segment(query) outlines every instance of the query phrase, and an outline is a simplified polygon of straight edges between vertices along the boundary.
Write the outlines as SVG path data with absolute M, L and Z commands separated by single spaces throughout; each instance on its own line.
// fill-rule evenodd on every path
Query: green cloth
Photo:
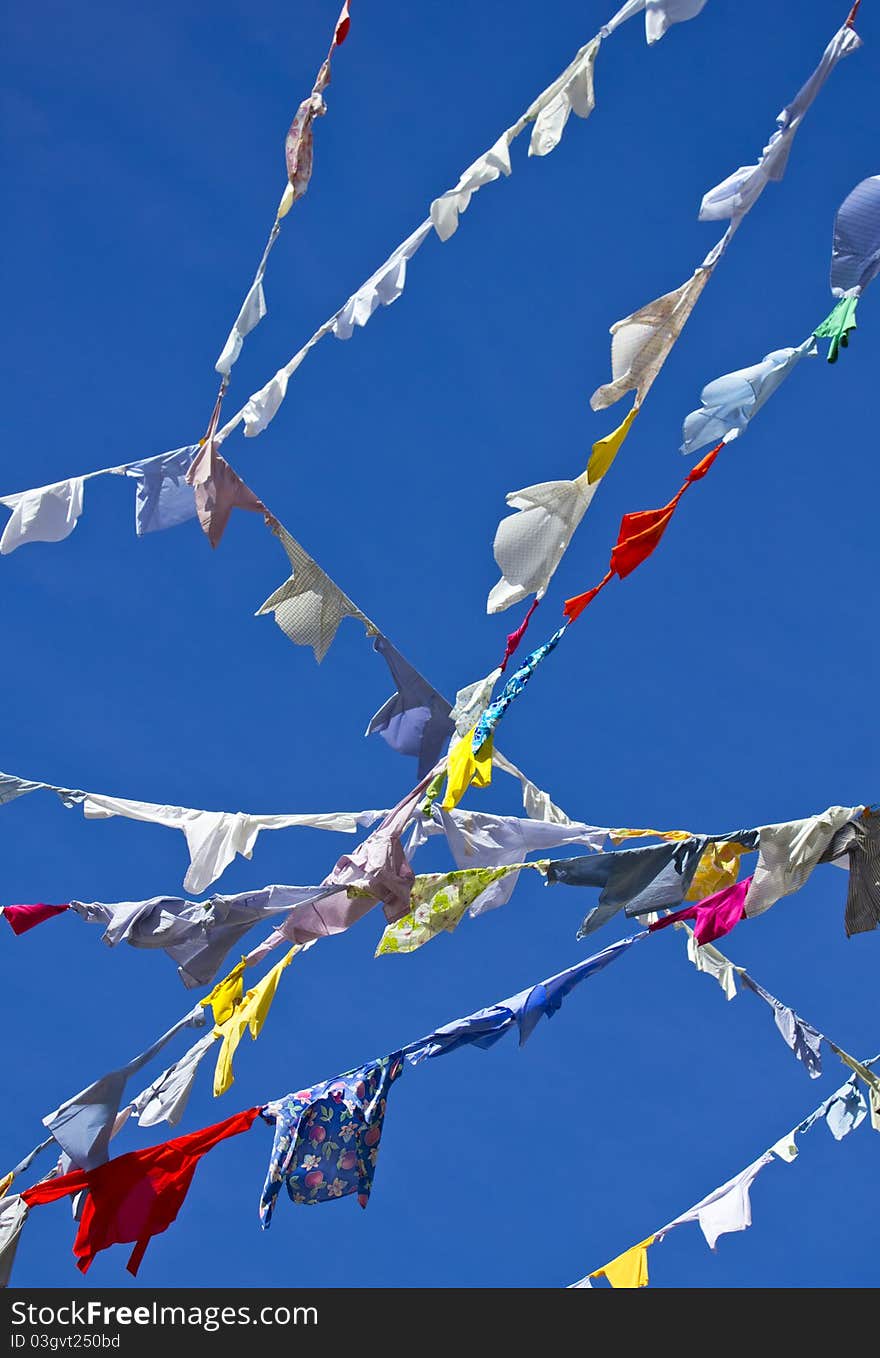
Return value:
M 849 332 L 857 327 L 855 316 L 858 300 L 858 296 L 842 297 L 829 315 L 813 333 L 818 338 L 829 338 L 828 362 L 833 364 L 837 361 L 839 349 L 848 347 Z
M 476 868 L 416 876 L 411 895 L 412 908 L 410 912 L 386 928 L 380 940 L 375 956 L 415 951 L 442 931 L 454 931 L 468 908 L 487 887 L 510 872 L 519 870 L 523 864 L 493 868 Z

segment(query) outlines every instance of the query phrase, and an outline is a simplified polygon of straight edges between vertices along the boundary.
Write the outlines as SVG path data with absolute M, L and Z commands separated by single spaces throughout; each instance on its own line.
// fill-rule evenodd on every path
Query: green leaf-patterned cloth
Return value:
M 468 908 L 487 887 L 502 877 L 521 868 L 521 864 L 494 868 L 478 868 L 416 876 L 413 886 L 411 911 L 385 929 L 375 955 L 412 952 L 443 931 L 454 931 Z

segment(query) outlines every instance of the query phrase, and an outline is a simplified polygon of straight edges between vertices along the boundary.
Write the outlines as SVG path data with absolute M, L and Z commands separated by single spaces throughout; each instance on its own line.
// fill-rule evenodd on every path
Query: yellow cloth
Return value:
M 868 1087 L 871 1092 L 880 1098 L 880 1077 L 870 1069 L 850 1056 L 827 1038 L 829 1045 L 842 1061 L 846 1065 L 858 1075 Z M 872 1105 L 872 1125 L 874 1125 L 873 1110 Z
M 617 1288 L 637 1288 L 647 1286 L 649 1281 L 647 1257 L 647 1248 L 655 1242 L 653 1235 L 630 1249 L 590 1275 L 591 1278 L 606 1277 L 611 1286 Z
M 256 1040 L 266 1019 L 277 989 L 282 971 L 290 964 L 300 947 L 295 945 L 281 961 L 272 968 L 253 989 L 248 991 L 227 1020 L 215 1028 L 215 1036 L 222 1038 L 222 1044 L 215 1067 L 213 1092 L 216 1097 L 226 1092 L 235 1080 L 231 1062 L 246 1028 L 250 1028 L 252 1038 Z
M 608 435 L 594 443 L 587 468 L 588 483 L 593 484 L 602 478 L 610 468 L 628 434 L 640 407 L 637 401 L 619 426 Z
M 750 852 L 746 847 L 733 841 L 708 843 L 700 859 L 690 887 L 684 899 L 688 901 L 699 901 L 735 883 L 739 877 L 742 853 Z M 661 832 L 655 829 L 639 829 L 617 828 L 608 831 L 613 843 L 617 845 L 629 838 L 655 837 L 669 842 L 680 841 L 694 837 L 690 831 L 678 830 Z
M 444 810 L 451 810 L 456 806 L 472 782 L 475 787 L 483 788 L 488 787 L 491 781 L 493 746 L 493 735 L 486 738 L 475 756 L 472 746 L 475 725 L 458 743 L 450 752 L 448 761 L 446 793 L 442 805 Z
M 247 961 L 243 958 L 225 978 L 218 983 L 209 994 L 200 1001 L 201 1006 L 212 1008 L 215 1024 L 223 1024 L 230 1016 L 243 997 L 243 974 Z
M 9 1171 L 0 1181 L 0 1198 L 6 1195 L 5 1194 L 12 1182 L 14 1177 L 13 1172 Z

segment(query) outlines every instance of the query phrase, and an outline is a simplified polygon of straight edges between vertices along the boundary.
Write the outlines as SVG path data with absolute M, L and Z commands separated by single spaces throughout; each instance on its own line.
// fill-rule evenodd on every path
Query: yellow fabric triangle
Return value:
M 250 1028 L 252 1039 L 257 1039 L 275 996 L 282 971 L 287 967 L 301 949 L 299 945 L 293 947 L 283 959 L 271 969 L 253 989 L 248 992 L 226 1020 L 215 1028 L 215 1035 L 223 1039 L 215 1068 L 213 1092 L 216 1098 L 226 1092 L 235 1080 L 232 1065 L 234 1055 L 246 1028 Z
M 488 736 L 475 756 L 472 747 L 475 725 L 458 743 L 450 752 L 448 760 L 446 793 L 442 805 L 445 810 L 453 809 L 459 802 L 471 784 L 480 788 L 488 787 L 491 781 L 493 746 L 493 735 Z
M 699 901 L 723 889 L 733 885 L 739 878 L 742 854 L 749 851 L 742 845 L 732 842 L 708 843 L 699 861 L 694 877 L 685 897 L 685 901 Z
M 589 1276 L 596 1278 L 605 1276 L 613 1288 L 637 1288 L 647 1286 L 649 1281 L 647 1257 L 647 1248 L 655 1242 L 653 1236 L 634 1246 Z
M 245 957 L 239 962 L 225 978 L 218 982 L 210 993 L 199 1002 L 203 1006 L 212 1008 L 215 1024 L 221 1024 L 229 1018 L 242 998 L 243 992 L 243 974 L 246 964 Z
M 635 403 L 620 425 L 608 435 L 594 443 L 587 468 L 587 477 L 589 484 L 593 484 L 602 478 L 610 468 L 628 434 L 640 408 L 639 404 Z
M 14 1178 L 14 1173 L 10 1170 L 0 1181 L 0 1198 L 2 1198 L 6 1193 Z

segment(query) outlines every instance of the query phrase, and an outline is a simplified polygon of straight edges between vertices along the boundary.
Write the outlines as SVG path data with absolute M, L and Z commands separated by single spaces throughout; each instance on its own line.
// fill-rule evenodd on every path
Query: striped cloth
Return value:
M 820 861 L 827 862 L 847 854 L 849 858 L 849 884 L 845 913 L 845 929 L 848 937 L 857 933 L 870 931 L 880 926 L 880 812 L 866 811 L 860 819 L 848 823 L 836 833 Z

